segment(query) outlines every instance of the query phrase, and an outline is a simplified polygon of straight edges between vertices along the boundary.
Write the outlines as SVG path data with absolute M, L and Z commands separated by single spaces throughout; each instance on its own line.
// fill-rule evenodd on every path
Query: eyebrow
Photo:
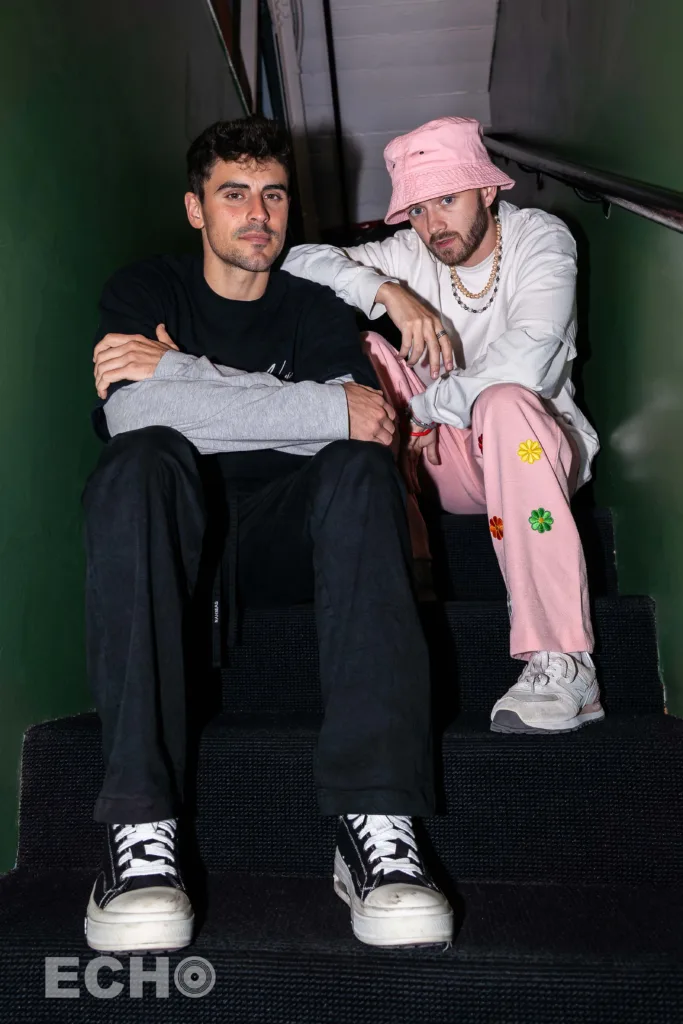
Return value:
M 435 197 L 432 201 L 438 201 L 444 198 L 457 198 L 458 193 L 445 193 L 444 195 Z M 431 200 L 423 200 L 425 201 L 416 202 L 411 205 L 408 209 L 412 209 L 416 207 L 424 206 L 426 202 Z
M 216 193 L 229 189 L 233 189 L 235 188 L 250 191 L 250 187 L 248 184 L 235 181 L 227 181 L 222 184 L 216 189 Z M 287 188 L 285 184 L 281 183 L 273 183 L 262 186 L 261 191 L 272 190 L 278 190 L 287 193 Z

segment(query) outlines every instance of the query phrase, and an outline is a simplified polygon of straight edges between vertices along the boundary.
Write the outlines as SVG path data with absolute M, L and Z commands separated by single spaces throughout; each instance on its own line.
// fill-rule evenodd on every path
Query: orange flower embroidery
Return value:
M 501 540 L 503 539 L 503 520 L 499 517 L 495 516 L 489 520 L 489 525 L 490 531 L 494 539 Z

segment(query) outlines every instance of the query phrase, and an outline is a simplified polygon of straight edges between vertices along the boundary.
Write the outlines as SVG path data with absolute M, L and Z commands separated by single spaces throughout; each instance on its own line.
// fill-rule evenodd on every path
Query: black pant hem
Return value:
M 178 810 L 168 798 L 155 798 L 157 799 L 127 797 L 117 798 L 107 798 L 99 797 L 95 803 L 94 820 L 101 823 L 110 824 L 124 823 L 129 824 L 138 824 L 178 817 Z
M 335 815 L 360 813 L 367 814 L 390 814 L 417 817 L 432 817 L 435 813 L 435 801 L 432 795 L 424 793 L 417 793 L 404 790 L 371 789 L 365 790 L 344 790 L 318 789 L 317 794 L 320 813 L 324 815 Z

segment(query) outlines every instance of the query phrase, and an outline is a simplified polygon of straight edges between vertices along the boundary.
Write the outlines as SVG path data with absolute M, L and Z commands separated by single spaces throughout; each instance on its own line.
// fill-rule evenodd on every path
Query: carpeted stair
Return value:
M 200 928 L 193 947 L 169 957 L 170 987 L 164 998 L 148 983 L 141 999 L 128 995 L 128 960 L 120 957 L 121 971 L 102 970 L 100 984 L 121 980 L 125 989 L 113 998 L 96 998 L 85 988 L 84 971 L 97 955 L 83 941 L 83 915 L 101 855 L 102 831 L 90 817 L 102 774 L 98 717 L 88 714 L 38 725 L 26 732 L 21 771 L 20 838 L 17 868 L 0 879 L 0 1021 L 28 1024 L 43 1021 L 181 1022 L 190 1019 L 241 1024 L 428 1024 L 495 1022 L 499 1024 L 672 1024 L 683 1019 L 683 884 L 683 722 L 665 714 L 659 677 L 653 605 L 648 598 L 618 596 L 610 515 L 586 510 L 576 512 L 588 557 L 606 721 L 576 733 L 551 737 L 497 735 L 488 730 L 490 706 L 520 672 L 509 654 L 505 596 L 484 517 L 443 517 L 431 527 L 444 570 L 435 582 L 440 600 L 421 606 L 432 658 L 440 772 L 439 814 L 420 825 L 425 846 L 441 866 L 438 875 L 456 908 L 457 940 L 446 952 L 379 950 L 360 945 L 351 934 L 347 907 L 332 893 L 331 876 L 335 823 L 316 812 L 311 759 L 321 718 L 313 614 L 309 607 L 248 611 L 222 681 L 222 711 L 205 726 L 197 758 L 196 829 L 188 844 Z M 173 972 L 189 955 L 206 959 L 215 970 L 215 987 L 201 999 L 184 996 L 173 983 Z M 45 956 L 73 957 L 78 998 L 45 998 Z

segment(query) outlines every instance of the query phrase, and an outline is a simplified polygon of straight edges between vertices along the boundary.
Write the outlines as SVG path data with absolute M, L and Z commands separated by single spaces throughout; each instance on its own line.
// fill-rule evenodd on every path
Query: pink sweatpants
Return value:
M 498 384 L 484 390 L 473 406 L 472 428 L 460 429 L 445 425 L 439 426 L 439 466 L 433 466 L 423 457 L 422 468 L 432 479 L 445 512 L 467 514 L 487 512 L 492 540 L 508 592 L 511 618 L 510 650 L 513 657 L 525 660 L 535 651 L 546 650 L 569 653 L 594 650 L 584 555 L 569 503 L 575 484 L 578 457 L 572 442 L 536 393 L 516 384 Z M 372 361 L 387 398 L 401 414 L 412 396 L 426 390 L 422 381 L 381 336 L 371 332 L 365 335 L 365 349 Z M 417 557 L 430 557 L 426 529 L 414 495 L 409 499 L 409 515 L 414 552 Z

